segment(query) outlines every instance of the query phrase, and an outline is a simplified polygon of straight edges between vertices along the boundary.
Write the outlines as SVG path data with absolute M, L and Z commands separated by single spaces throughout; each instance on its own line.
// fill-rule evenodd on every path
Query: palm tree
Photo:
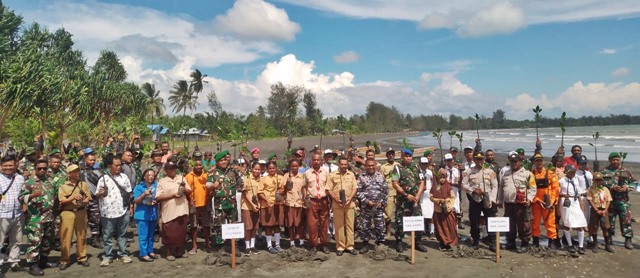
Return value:
M 209 82 L 203 79 L 208 76 L 207 75 L 203 75 L 198 69 L 195 69 L 190 75 L 191 79 L 192 78 L 190 82 L 190 86 L 196 94 L 196 99 L 198 95 L 203 89 L 203 85 L 204 83 L 208 83 Z
M 173 111 L 177 113 L 181 111 L 183 112 L 183 116 L 186 116 L 186 109 L 194 110 L 196 105 L 197 97 L 194 93 L 193 88 L 189 86 L 186 80 L 180 80 L 175 84 L 173 86 L 173 90 L 170 91 L 169 101 L 171 106 L 173 107 Z M 186 146 L 186 136 L 183 135 L 184 143 L 185 148 Z M 185 134 L 187 130 L 185 127 Z
M 159 117 L 163 115 L 165 110 L 165 107 L 163 98 L 159 96 L 160 91 L 155 89 L 155 85 L 147 82 L 143 84 L 141 88 L 144 94 L 148 97 L 147 101 L 148 114 L 151 120 L 151 124 L 153 124 L 153 119 L 154 115 Z

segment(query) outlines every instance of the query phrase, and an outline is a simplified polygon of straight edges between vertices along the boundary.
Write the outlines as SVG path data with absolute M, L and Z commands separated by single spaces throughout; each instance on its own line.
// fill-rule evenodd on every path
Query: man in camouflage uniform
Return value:
M 363 242 L 363 246 L 360 252 L 365 254 L 368 250 L 368 240 L 375 235 L 376 245 L 383 243 L 385 239 L 385 225 L 384 212 L 386 205 L 389 190 L 384 177 L 380 172 L 376 171 L 376 163 L 375 159 L 366 159 L 365 164 L 366 172 L 361 175 L 358 180 L 357 199 L 358 197 L 360 208 L 360 214 L 358 220 L 358 227 L 359 235 Z
M 66 172 L 62 170 L 61 160 L 58 156 L 54 155 L 49 157 L 49 168 L 47 174 L 48 178 L 53 181 L 52 182 L 55 188 L 56 196 L 59 189 L 61 185 L 65 183 L 67 176 Z M 55 238 L 55 250 L 60 251 L 60 239 L 59 237 L 61 221 L 60 216 L 60 212 L 58 204 L 58 199 L 56 198 L 54 208 L 54 216 Z
M 88 224 L 92 238 L 91 246 L 95 248 L 102 249 L 101 238 L 101 221 L 99 205 L 99 200 L 95 196 L 97 189 L 98 181 L 102 175 L 100 171 L 94 169 L 96 158 L 95 152 L 90 148 L 85 148 L 83 158 L 84 158 L 84 162 L 82 166 L 81 176 L 81 180 L 87 183 L 92 197 L 88 205 L 88 215 L 89 219 Z
M 31 147 L 27 147 L 25 151 L 25 156 L 19 163 L 18 169 L 19 169 L 21 174 L 27 179 L 31 178 L 34 174 L 35 163 L 37 159 L 35 148 Z
M 26 224 L 24 229 L 27 237 L 28 246 L 26 252 L 26 259 L 30 266 L 29 273 L 36 276 L 40 276 L 44 274 L 41 268 L 50 267 L 56 267 L 57 264 L 48 262 L 48 256 L 54 243 L 54 200 L 57 199 L 57 191 L 52 180 L 46 176 L 48 165 L 46 160 L 38 160 L 35 165 L 36 172 L 34 176 L 25 183 L 20 195 L 20 201 L 27 206 L 27 213 Z
M 164 164 L 162 161 L 163 154 L 161 150 L 152 150 L 151 157 L 152 162 L 149 166 L 149 168 L 153 169 L 156 174 L 156 181 L 157 181 L 165 176 L 165 174 L 163 170 Z
M 422 214 L 419 202 L 420 197 L 424 189 L 424 182 L 420 179 L 418 167 L 412 162 L 413 154 L 411 150 L 405 148 L 400 151 L 402 152 L 401 164 L 393 170 L 393 185 L 397 192 L 395 213 L 396 221 L 395 235 L 396 239 L 396 251 L 400 253 L 404 251 L 402 240 L 404 236 L 403 225 L 403 216 L 421 216 Z M 422 252 L 428 251 L 425 246 L 420 244 L 416 244 L 416 249 Z
M 629 200 L 629 191 L 635 189 L 637 180 L 633 177 L 632 173 L 621 165 L 621 154 L 613 151 L 609 156 L 609 165 L 601 173 L 604 179 L 605 185 L 609 190 L 612 196 L 612 200 L 609 210 L 609 220 L 610 224 L 609 235 L 610 242 L 615 230 L 615 217 L 619 217 L 621 233 L 625 240 L 625 247 L 628 249 L 633 249 L 632 241 L 633 233 L 631 223 L 631 217 L 630 208 L 631 204 Z
M 216 244 L 220 246 L 223 242 L 221 236 L 221 224 L 229 224 L 238 222 L 236 196 L 236 191 L 241 189 L 242 183 L 236 171 L 232 170 L 229 166 L 229 160 L 227 157 L 228 151 L 224 150 L 215 155 L 216 164 L 216 168 L 213 174 L 208 176 L 207 181 L 207 187 L 212 187 L 214 191 L 214 218 L 212 230 L 216 237 Z M 238 255 L 241 253 L 237 252 L 235 253 Z

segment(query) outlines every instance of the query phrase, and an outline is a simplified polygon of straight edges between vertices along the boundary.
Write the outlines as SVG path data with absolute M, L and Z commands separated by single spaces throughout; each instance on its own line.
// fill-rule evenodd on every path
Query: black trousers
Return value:
M 496 211 L 496 207 L 495 205 L 488 209 L 484 208 L 483 202 L 475 202 L 470 195 L 467 194 L 467 198 L 469 199 L 469 215 L 471 231 L 471 236 L 474 242 L 479 241 L 480 237 L 480 219 L 490 217 L 495 217 L 497 212 Z M 495 233 L 488 233 L 489 240 L 495 240 Z M 481 217 L 481 213 L 485 215 Z

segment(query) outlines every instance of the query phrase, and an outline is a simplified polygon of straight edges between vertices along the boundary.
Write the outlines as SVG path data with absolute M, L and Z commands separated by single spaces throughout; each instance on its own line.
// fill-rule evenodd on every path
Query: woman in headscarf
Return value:
M 430 191 L 430 199 L 434 204 L 434 211 L 432 220 L 435 227 L 437 240 L 440 244 L 440 251 L 451 251 L 451 246 L 457 246 L 458 242 L 457 225 L 457 221 L 453 209 L 455 198 L 454 192 L 452 187 L 447 180 L 446 175 L 446 170 L 441 169 L 436 173 L 437 184 L 433 186 Z

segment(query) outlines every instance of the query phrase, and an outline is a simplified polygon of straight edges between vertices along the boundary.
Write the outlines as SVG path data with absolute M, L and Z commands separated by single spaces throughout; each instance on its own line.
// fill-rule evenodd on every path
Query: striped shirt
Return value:
M 25 181 L 24 177 L 22 175 L 14 174 L 15 179 L 9 190 L 5 194 L 0 202 L 0 218 L 4 218 L 13 219 L 20 217 L 22 214 L 21 205 L 19 201 L 19 194 L 22 188 Z M 0 193 L 4 192 L 8 187 L 11 183 L 13 177 L 0 174 Z

